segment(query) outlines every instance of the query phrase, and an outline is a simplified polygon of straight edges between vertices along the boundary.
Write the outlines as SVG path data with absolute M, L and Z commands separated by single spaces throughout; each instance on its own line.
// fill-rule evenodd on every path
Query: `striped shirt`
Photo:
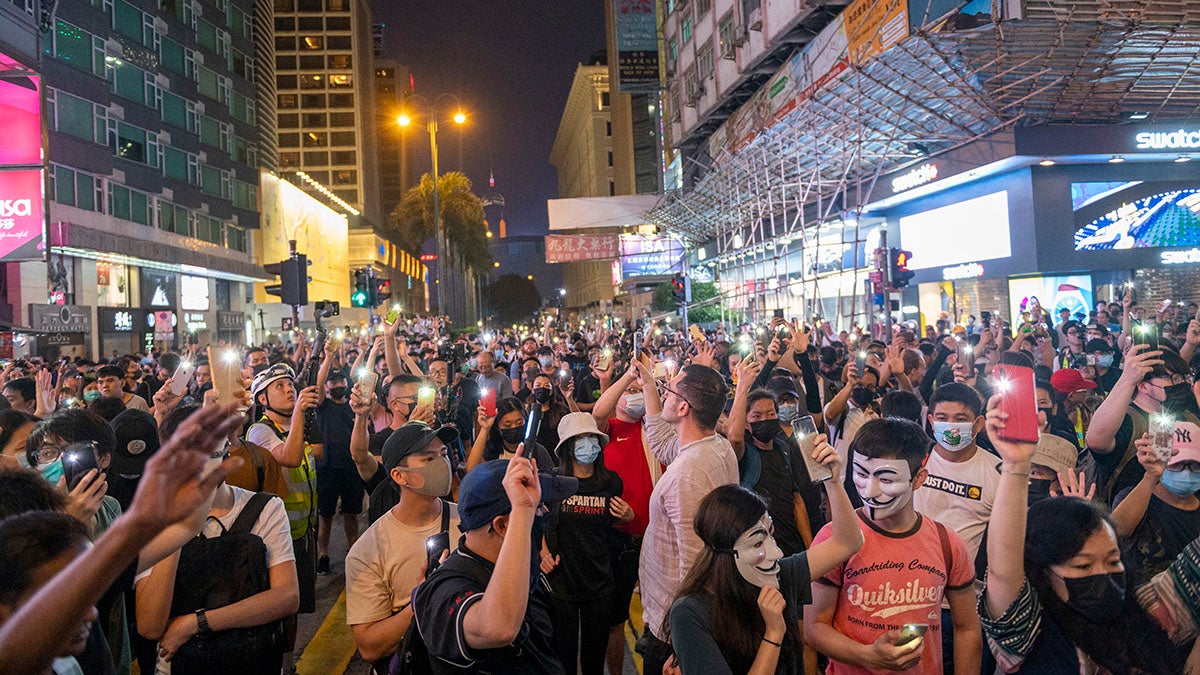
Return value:
M 715 434 L 681 447 L 675 430 L 659 416 L 646 415 L 645 429 L 650 447 L 657 459 L 668 466 L 650 496 L 649 521 L 641 551 L 639 576 L 645 624 L 656 636 L 661 637 L 663 625 L 681 583 L 703 545 L 693 528 L 693 521 L 701 500 L 720 485 L 738 484 L 737 460 L 731 445 L 723 436 Z

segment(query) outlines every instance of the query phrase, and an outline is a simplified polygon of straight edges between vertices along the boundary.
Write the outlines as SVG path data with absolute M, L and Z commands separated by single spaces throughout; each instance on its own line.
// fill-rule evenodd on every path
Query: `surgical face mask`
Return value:
M 1178 384 L 1173 384 L 1163 388 L 1165 398 L 1163 402 L 1164 408 L 1181 413 L 1196 406 L 1196 402 L 1190 385 L 1186 383 L 1180 383 Z
M 99 398 L 101 394 L 98 390 L 84 392 L 83 397 L 84 401 L 89 403 Z
M 1187 469 L 1181 470 L 1173 470 L 1169 468 L 1162 473 L 1161 482 L 1165 488 L 1174 494 L 1181 497 L 1193 495 L 1200 491 L 1200 474 Z
M 330 387 L 329 394 L 330 398 L 335 399 L 341 399 L 347 397 L 348 387 L 344 386 Z
M 64 475 L 61 458 L 46 462 L 38 462 L 37 469 L 48 483 L 53 486 L 57 485 L 59 481 Z
M 907 461 L 896 459 L 874 459 L 855 453 L 853 457 L 853 482 L 867 510 L 868 515 L 874 520 L 890 517 L 900 512 L 912 501 L 913 489 L 912 483 L 913 477 Z
M 551 388 L 545 387 L 539 387 L 533 389 L 532 397 L 534 401 L 540 404 L 548 403 L 552 397 L 552 392 Z
M 544 368 L 550 367 L 553 363 L 553 357 L 551 356 L 545 355 L 538 358 L 539 364 Z
M 856 386 L 852 389 L 850 397 L 857 408 L 864 408 L 870 404 L 875 398 L 875 391 L 863 386 Z
M 405 467 L 396 467 L 403 471 L 415 473 L 423 477 L 423 483 L 421 487 L 406 486 L 415 492 L 426 496 L 439 497 L 446 496 L 450 492 L 452 473 L 449 458 L 441 455 L 430 462 L 421 466 Z
M 1098 620 L 1119 610 L 1124 602 L 1126 590 L 1124 571 L 1076 578 L 1061 577 L 1068 592 L 1067 606 L 1094 621 Z
M 754 439 L 762 443 L 766 443 L 772 441 L 782 430 L 782 425 L 778 419 L 767 419 L 753 422 L 749 425 L 751 433 Z
M 732 549 L 738 571 L 747 582 L 758 588 L 767 586 L 779 589 L 779 561 L 784 556 L 773 535 L 773 527 L 768 515 L 764 514 L 761 519 L 739 537 Z
M 478 364 L 477 358 L 471 357 L 468 362 L 469 369 L 476 369 Z
M 644 394 L 638 393 L 636 394 L 627 394 L 624 401 L 624 407 L 626 415 L 635 419 L 643 418 L 646 410 Z
M 500 429 L 499 432 L 502 440 L 506 443 L 512 445 L 518 444 L 524 440 L 524 436 L 525 430 L 523 426 L 504 429 Z
M 1096 358 L 1096 366 L 1104 368 L 1108 368 L 1112 366 L 1114 358 L 1112 354 L 1098 354 Z
M 780 421 L 784 423 L 791 423 L 798 415 L 799 410 L 797 404 L 790 403 L 786 404 L 781 404 L 778 409 L 778 416 Z
M 933 421 L 932 425 L 934 437 L 937 443 L 946 450 L 953 452 L 958 452 L 964 450 L 972 444 L 974 436 L 973 431 L 973 423 L 964 422 Z
M 592 464 L 597 458 L 601 450 L 599 440 L 592 436 L 583 436 L 575 439 L 573 452 L 576 462 L 583 464 Z
M 1050 491 L 1053 480 L 1049 479 L 1031 479 L 1029 483 L 1028 494 L 1028 505 L 1031 506 L 1035 503 L 1051 497 Z

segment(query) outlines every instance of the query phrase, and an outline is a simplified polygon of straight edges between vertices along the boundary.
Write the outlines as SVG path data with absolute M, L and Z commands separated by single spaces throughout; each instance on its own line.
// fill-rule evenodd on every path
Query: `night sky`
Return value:
M 489 168 L 494 170 L 498 190 L 505 196 L 508 234 L 539 234 L 547 229 L 546 199 L 557 197 L 557 175 L 548 160 L 576 66 L 605 45 L 603 0 L 371 0 L 375 23 L 384 23 L 384 57 L 396 59 L 411 70 L 418 93 L 431 99 L 444 92 L 459 96 L 471 118 L 461 138 L 462 163 L 478 194 L 486 193 Z M 459 170 L 460 131 L 451 123 L 440 123 L 438 136 L 440 171 Z M 410 174 L 414 177 L 429 171 L 428 151 L 410 153 Z M 419 131 L 410 137 L 420 149 L 427 148 L 428 138 Z

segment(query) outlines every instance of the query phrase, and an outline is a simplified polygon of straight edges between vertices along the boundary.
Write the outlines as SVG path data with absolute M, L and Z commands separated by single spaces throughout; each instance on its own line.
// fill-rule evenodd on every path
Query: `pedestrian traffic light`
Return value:
M 308 261 L 305 255 L 298 254 L 293 257 L 283 261 L 264 265 L 264 269 L 270 274 L 278 276 L 280 282 L 267 285 L 265 289 L 268 294 L 280 297 L 283 304 L 299 306 L 308 304 L 307 289 L 309 278 L 307 274 Z
M 371 289 L 369 283 L 368 271 L 364 269 L 358 269 L 354 271 L 355 280 L 354 289 L 351 296 L 351 304 L 355 307 L 368 307 L 370 302 L 370 295 Z
M 686 293 L 686 283 L 682 274 L 676 273 L 671 280 L 673 297 L 678 303 L 682 303 L 685 301 Z
M 909 251 L 896 248 L 890 248 L 890 277 L 892 289 L 901 289 L 906 288 L 915 274 L 907 269 L 911 260 L 913 254 Z
M 384 304 L 391 298 L 391 280 L 375 278 L 373 287 L 374 293 L 372 300 L 372 306 L 378 306 Z

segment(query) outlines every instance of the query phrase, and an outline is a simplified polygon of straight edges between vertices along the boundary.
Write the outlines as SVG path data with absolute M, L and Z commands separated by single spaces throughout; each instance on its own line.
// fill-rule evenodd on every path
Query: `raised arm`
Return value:
M 355 415 L 350 444 L 350 453 L 360 477 L 364 481 L 369 481 L 377 472 L 381 465 L 381 461 L 369 453 L 369 440 L 370 434 L 368 425 L 374 396 L 373 391 L 371 397 L 364 401 L 359 394 L 358 387 L 351 389 L 350 400 L 351 408 Z
M 615 414 L 617 404 L 624 393 L 637 378 L 637 370 L 632 364 L 621 377 L 604 388 L 600 397 L 596 402 L 591 413 L 601 431 L 606 431 L 608 419 Z M 601 379 L 602 385 L 605 381 Z
M 735 395 L 731 405 L 727 426 L 727 437 L 739 462 L 745 453 L 745 438 L 747 407 L 746 400 L 758 373 L 763 366 L 753 359 L 744 359 L 738 366 L 738 382 L 735 389 Z
M 1166 467 L 1166 462 L 1159 461 L 1148 433 L 1141 438 L 1134 441 L 1137 451 L 1137 459 L 1145 471 L 1141 480 L 1113 509 L 1112 516 L 1117 534 L 1121 537 L 1129 537 L 1137 529 L 1144 517 L 1154 489 L 1158 484 Z
M 337 346 L 331 341 L 325 341 L 324 354 L 319 368 L 316 386 L 317 400 L 317 405 L 320 405 L 325 399 L 325 385 L 330 371 L 335 362 L 338 358 Z
M 860 377 L 853 361 L 849 361 L 843 370 L 843 379 L 846 383 L 826 405 L 823 410 L 824 418 L 828 424 L 833 424 L 834 420 L 838 420 L 847 412 L 847 402 Z
M 490 432 L 496 420 L 495 416 L 488 416 L 484 408 L 480 405 L 476 411 L 476 423 L 475 438 L 466 459 L 466 470 L 470 471 L 484 461 L 484 452 Z
M 1148 345 L 1140 344 L 1131 346 L 1127 355 L 1122 373 L 1111 391 L 1094 413 L 1088 428 L 1086 438 L 1087 447 L 1096 452 L 1103 454 L 1111 453 L 1115 448 L 1115 437 L 1124 420 L 1130 403 L 1136 393 L 1136 388 L 1146 374 L 1150 372 L 1154 366 L 1162 364 L 1161 351 L 1148 351 Z
M 813 452 L 813 458 L 831 469 L 833 478 L 824 482 L 831 515 L 831 537 L 812 547 L 808 552 L 808 564 L 811 578 L 820 578 L 836 566 L 845 562 L 862 547 L 864 540 L 854 508 L 846 492 L 843 466 L 841 457 L 828 442 L 825 434 L 819 434 Z
M 1025 582 L 1024 567 L 1024 553 L 1031 460 L 1037 445 L 1003 440 L 1000 435 L 1005 426 L 1008 415 L 1000 410 L 1001 396 L 997 395 L 989 400 L 986 421 L 988 436 L 1002 459 L 1001 476 L 994 503 L 989 526 L 987 545 L 988 562 L 987 583 L 984 599 L 988 613 L 994 617 L 1002 617 L 1017 598 Z

